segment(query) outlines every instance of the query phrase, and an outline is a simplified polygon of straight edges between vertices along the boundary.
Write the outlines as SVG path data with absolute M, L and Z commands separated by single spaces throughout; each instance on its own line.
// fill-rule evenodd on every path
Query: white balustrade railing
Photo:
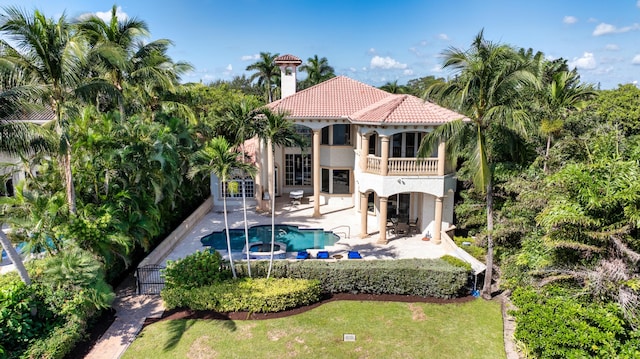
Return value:
M 437 175 L 438 171 L 438 158 L 426 158 L 418 160 L 417 158 L 388 158 L 388 175 Z M 367 158 L 367 172 L 375 174 L 381 174 L 381 157 L 378 157 L 369 155 Z

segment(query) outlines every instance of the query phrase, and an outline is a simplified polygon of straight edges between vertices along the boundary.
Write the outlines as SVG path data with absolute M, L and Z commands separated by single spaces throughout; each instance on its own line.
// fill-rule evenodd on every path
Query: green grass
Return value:
M 121 358 L 360 358 L 505 358 L 500 303 L 478 300 L 462 304 L 444 304 L 338 301 L 328 303 L 302 314 L 285 318 L 255 321 L 181 320 L 159 322 L 145 328 Z M 356 342 L 343 342 L 343 334 L 356 334 Z

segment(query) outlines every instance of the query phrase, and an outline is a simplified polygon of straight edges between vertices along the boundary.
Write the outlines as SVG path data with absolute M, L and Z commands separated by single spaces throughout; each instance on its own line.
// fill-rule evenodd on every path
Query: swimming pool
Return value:
M 339 239 L 337 235 L 330 231 L 326 231 L 322 229 L 300 229 L 296 226 L 288 225 L 275 225 L 275 241 L 287 244 L 286 252 L 295 252 L 310 249 L 322 249 L 326 246 L 334 245 Z M 270 243 L 271 239 L 271 225 L 258 225 L 249 228 L 249 242 L 261 242 Z M 225 230 L 214 232 L 202 238 L 201 242 L 204 246 L 208 246 L 220 250 L 227 250 Z M 244 228 L 239 229 L 230 229 L 229 231 L 231 242 L 231 250 L 239 252 L 243 250 L 245 243 Z

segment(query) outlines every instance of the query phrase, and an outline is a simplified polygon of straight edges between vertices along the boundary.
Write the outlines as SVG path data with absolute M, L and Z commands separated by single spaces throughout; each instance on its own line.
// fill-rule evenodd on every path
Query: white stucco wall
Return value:
M 352 146 L 327 146 L 325 145 L 320 147 L 320 167 L 341 168 L 349 168 L 353 169 L 355 161 L 354 150 Z

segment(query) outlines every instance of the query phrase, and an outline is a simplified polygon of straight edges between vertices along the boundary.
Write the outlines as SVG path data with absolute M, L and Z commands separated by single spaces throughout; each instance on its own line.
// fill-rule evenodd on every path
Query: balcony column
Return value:
M 360 167 L 362 172 L 366 172 L 368 163 L 367 164 L 368 158 L 367 160 L 369 148 L 369 135 L 362 135 L 360 154 Z
M 312 146 L 313 158 L 313 178 L 314 200 L 314 208 L 313 217 L 317 218 L 321 216 L 320 211 L 320 193 L 321 181 L 320 158 L 320 153 L 321 129 L 314 129 L 313 132 Z
M 434 233 L 433 238 L 434 244 L 440 244 L 441 242 L 442 219 L 443 215 L 443 201 L 442 197 L 436 197 L 435 202 L 435 214 Z
M 437 175 L 440 176 L 444 176 L 445 174 L 445 166 L 446 162 L 445 149 L 445 142 L 441 141 L 438 146 L 438 160 Z
M 389 149 L 389 144 L 390 140 L 388 136 L 380 136 L 381 144 L 381 173 L 379 173 L 383 176 L 387 176 L 388 174 Z
M 378 244 L 387 244 L 386 231 L 387 218 L 388 206 L 388 197 L 379 197 L 380 202 L 380 206 L 379 229 L 379 237 Z
M 361 225 L 360 238 L 364 238 L 368 237 L 368 222 L 367 224 L 368 218 L 368 198 L 367 193 L 361 191 L 360 195 L 360 199 L 361 221 Z

